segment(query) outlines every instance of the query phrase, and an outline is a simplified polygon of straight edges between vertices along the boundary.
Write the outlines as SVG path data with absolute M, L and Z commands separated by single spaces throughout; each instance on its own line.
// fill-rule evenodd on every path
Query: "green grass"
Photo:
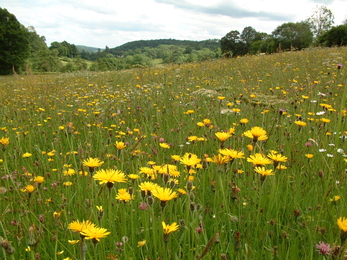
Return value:
M 0 146 L 1 171 L 0 196 L 0 236 L 9 242 L 14 251 L 13 255 L 5 252 L 9 247 L 2 241 L 1 259 L 83 259 L 83 254 L 89 259 L 320 259 L 343 259 L 344 243 L 340 239 L 340 229 L 336 222 L 339 217 L 347 217 L 346 196 L 346 90 L 347 48 L 318 49 L 261 56 L 253 56 L 189 64 L 135 69 L 116 72 L 87 72 L 66 74 L 1 77 L 0 137 L 9 138 L 9 145 Z M 116 184 L 110 189 L 96 181 L 82 162 L 89 157 L 101 159 L 105 163 L 94 170 L 118 169 L 127 175 L 138 174 L 141 178 Z M 75 220 L 88 220 L 110 232 L 95 245 L 86 239 L 87 250 L 81 255 L 81 242 L 71 245 L 68 240 L 80 240 L 80 235 L 69 230 L 68 225 Z M 264 167 L 275 172 L 263 181 L 247 159 L 258 152 L 268 156 L 272 150 L 288 158 L 286 162 L 280 163 L 287 168 L 279 171 L 271 164 Z M 167 187 L 181 195 L 171 200 L 162 209 L 159 199 L 141 195 L 139 184 L 150 181 L 162 187 Z M 213 160 L 222 146 L 244 153 L 244 157 L 222 165 Z M 173 159 L 172 155 L 184 156 L 188 152 L 201 160 L 193 173 L 183 164 Z M 315 246 L 321 241 L 334 246 L 342 246 L 337 257 L 319 255 Z M 256 126 L 263 127 L 269 139 L 255 143 L 243 133 Z M 134 198 L 126 203 L 115 199 L 118 189 L 133 190 Z M 165 241 L 161 222 L 179 224 L 179 229 L 169 234 Z M 228 131 L 235 127 L 235 133 L 222 145 L 214 133 Z M 180 174 L 175 177 L 173 171 L 167 183 L 163 175 L 174 165 Z M 142 167 L 152 167 L 156 173 L 152 179 L 140 171 Z M 116 141 L 125 143 L 126 147 L 120 151 L 114 145 Z M 36 188 L 32 193 L 24 192 L 28 184 Z M 44 176 L 44 182 L 39 184 L 33 179 L 38 176 Z M 75 175 L 63 175 L 69 169 L 74 169 Z M 295 121 L 303 121 L 307 125 L 299 128 Z M 169 149 L 160 147 L 161 142 L 169 144 Z M 209 118 L 210 124 L 197 124 Z M 101 216 L 97 206 L 102 206 L 104 212 Z M 138 242 L 145 240 L 145 244 L 138 248 Z M 241 124 L 240 119 L 248 119 L 248 123 Z M 30 157 L 23 158 L 23 153 L 31 153 Z M 193 135 L 201 139 L 189 141 Z M 254 147 L 252 151 L 247 148 L 251 143 Z M 343 64 L 341 69 L 337 70 L 337 64 Z M 184 190 L 186 194 L 179 193 L 178 189 Z M 309 160 L 306 154 L 313 154 Z M 341 197 L 334 202 L 334 196 Z

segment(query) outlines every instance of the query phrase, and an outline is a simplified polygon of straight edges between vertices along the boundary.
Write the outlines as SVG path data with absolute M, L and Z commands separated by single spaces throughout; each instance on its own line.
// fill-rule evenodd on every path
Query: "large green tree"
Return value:
M 26 60 L 29 55 L 29 39 L 28 41 L 29 34 L 27 29 L 21 24 L 18 21 L 14 15 L 10 13 L 5 9 L 0 8 L 0 75 L 12 74 L 15 70 L 17 73 L 24 64 Z
M 313 39 L 313 34 L 310 28 L 310 25 L 306 22 L 298 22 L 294 23 L 290 21 L 289 23 L 285 23 L 277 27 L 272 33 L 273 38 L 278 46 L 285 50 L 294 48 L 301 49 L 308 47 L 312 43 Z
M 319 37 L 318 42 L 324 46 L 330 47 L 335 46 L 346 46 L 347 44 L 347 25 L 340 25 L 330 29 L 330 30 L 326 32 Z
M 247 52 L 246 43 L 241 39 L 239 31 L 235 30 L 228 32 L 224 37 L 222 37 L 220 42 L 221 44 L 221 49 L 223 54 L 227 57 L 234 57 L 242 55 L 245 55 Z

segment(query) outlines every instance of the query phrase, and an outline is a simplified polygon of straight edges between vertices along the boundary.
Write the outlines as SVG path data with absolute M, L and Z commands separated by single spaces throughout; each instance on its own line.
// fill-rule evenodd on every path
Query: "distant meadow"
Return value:
M 180 259 L 251 259 L 346 259 L 347 249 L 347 47 L 311 49 L 301 51 L 182 64 L 176 64 L 109 72 L 82 72 L 45 75 L 17 75 L 0 77 L 1 100 L 0 104 L 0 258 L 5 260 L 44 259 L 64 260 L 109 259 L 155 260 Z

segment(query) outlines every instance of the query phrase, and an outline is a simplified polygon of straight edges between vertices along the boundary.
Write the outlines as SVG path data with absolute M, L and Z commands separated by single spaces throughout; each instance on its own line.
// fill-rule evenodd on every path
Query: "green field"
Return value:
M 0 136 L 0 215 L 0 259 L 96 259 L 204 259 L 345 259 L 347 228 L 346 180 L 347 160 L 347 99 L 347 48 L 341 47 L 209 61 L 205 62 L 108 72 L 92 72 L 46 75 L 18 75 L 1 77 Z

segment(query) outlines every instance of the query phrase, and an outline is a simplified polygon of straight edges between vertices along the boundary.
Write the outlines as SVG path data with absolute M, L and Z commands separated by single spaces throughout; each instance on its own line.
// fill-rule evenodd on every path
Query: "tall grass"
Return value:
M 347 217 L 346 196 L 346 98 L 346 48 L 335 48 L 283 53 L 259 57 L 255 56 L 155 68 L 114 72 L 94 73 L 90 72 L 54 75 L 32 75 L 0 78 L 1 96 L 0 138 L 9 138 L 9 144 L 1 145 L 0 224 L 1 259 L 100 259 L 324 259 L 343 259 L 345 243 L 341 239 L 337 218 Z M 96 181 L 83 162 L 86 158 L 98 158 L 105 162 L 94 170 L 117 169 L 128 175 L 127 183 L 117 183 L 110 189 Z M 69 230 L 69 224 L 77 220 L 88 220 L 112 233 L 95 244 L 90 240 L 80 241 L 80 235 Z M 264 166 L 275 173 L 263 179 L 248 159 L 257 152 L 266 156 L 273 152 L 287 157 L 280 170 L 272 164 Z M 149 181 L 177 192 L 179 196 L 162 204 L 159 199 L 140 191 L 139 184 Z M 244 156 L 224 164 L 216 159 L 221 147 L 243 152 Z M 263 127 L 269 139 L 256 142 L 243 134 L 255 126 Z M 187 153 L 202 160 L 195 166 L 190 167 L 180 162 L 174 155 L 182 157 Z M 115 197 L 123 187 L 135 196 L 129 201 L 119 201 Z M 331 245 L 330 255 L 320 255 L 316 247 L 321 241 Z M 222 144 L 214 133 L 227 132 L 234 127 L 236 132 Z M 176 221 L 180 228 L 164 236 L 162 222 L 170 225 Z M 143 166 L 153 170 L 151 175 L 140 172 Z M 117 149 L 115 142 L 124 142 L 125 148 Z M 175 165 L 179 174 L 175 174 L 168 169 Z M 37 176 L 44 177 L 44 183 L 37 183 Z M 139 175 L 139 179 L 130 179 L 130 173 Z M 299 126 L 296 122 L 305 122 L 306 126 Z M 35 189 L 32 193 L 28 185 L 33 185 Z

